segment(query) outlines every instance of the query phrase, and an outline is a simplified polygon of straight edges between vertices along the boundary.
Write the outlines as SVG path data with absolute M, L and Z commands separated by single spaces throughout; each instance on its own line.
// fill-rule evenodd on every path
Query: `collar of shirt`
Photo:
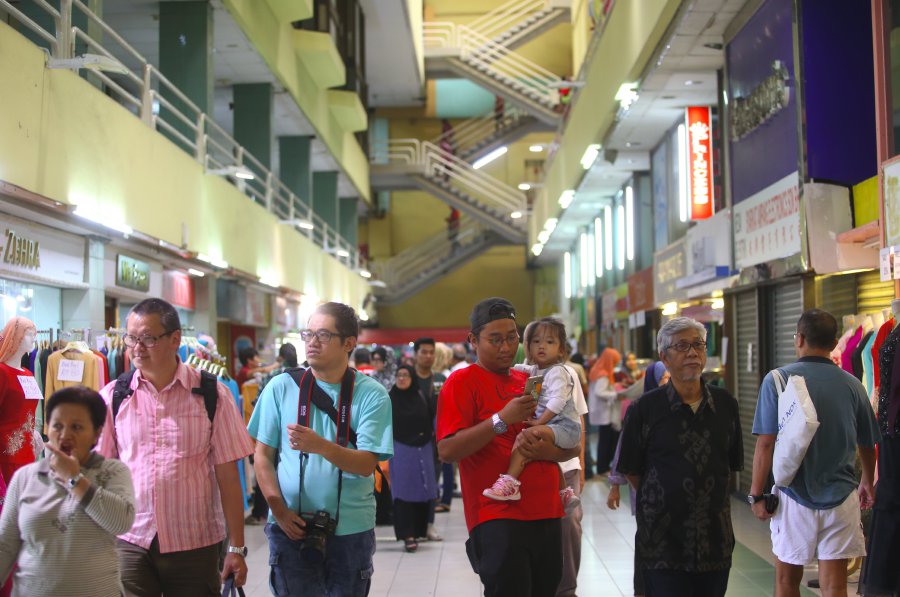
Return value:
M 810 362 L 835 365 L 835 363 L 829 358 L 822 357 L 816 356 L 807 356 L 799 358 L 797 362 Z
M 92 451 L 86 463 L 81 466 L 82 470 L 96 468 L 104 460 L 102 456 L 95 452 Z M 48 475 L 51 471 L 49 463 L 49 456 L 39 461 L 37 465 L 37 473 L 43 475 Z
M 666 386 L 667 397 L 672 411 L 678 411 L 682 405 L 687 406 L 678 393 L 673 383 L 669 382 Z M 716 412 L 715 405 L 708 387 L 706 383 L 701 380 L 701 403 L 697 410 L 697 412 L 707 407 L 714 413 Z
M 191 368 L 183 363 L 177 356 L 178 363 L 174 378 L 168 385 L 157 392 L 155 386 L 144 378 L 140 369 L 136 370 L 131 386 L 131 390 L 136 390 L 143 384 L 149 387 L 154 395 L 165 391 L 171 388 L 176 383 L 180 383 L 188 392 L 192 392 L 192 383 L 190 373 Z

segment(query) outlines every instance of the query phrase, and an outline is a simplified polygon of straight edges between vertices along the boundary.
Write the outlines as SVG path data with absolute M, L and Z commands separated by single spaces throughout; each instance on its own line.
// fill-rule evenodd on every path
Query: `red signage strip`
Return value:
M 711 118 L 711 108 L 707 106 L 693 106 L 686 109 L 687 134 L 688 167 L 690 210 L 690 216 L 692 220 L 701 220 L 713 216 L 714 187 L 713 182 L 713 166 Z
M 627 278 L 629 297 L 629 313 L 635 313 L 655 309 L 654 298 L 654 276 L 653 267 L 651 266 L 632 275 Z
M 190 276 L 182 272 L 170 270 L 166 270 L 164 274 L 163 293 L 163 298 L 174 306 L 190 310 L 195 310 L 195 297 L 193 281 Z

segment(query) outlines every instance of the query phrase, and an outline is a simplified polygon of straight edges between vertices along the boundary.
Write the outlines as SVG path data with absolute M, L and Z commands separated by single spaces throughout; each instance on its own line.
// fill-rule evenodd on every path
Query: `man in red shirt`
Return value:
M 442 461 L 459 463 L 466 522 L 470 537 L 466 546 L 473 569 L 480 575 L 487 597 L 551 597 L 555 594 L 562 575 L 561 519 L 563 511 L 558 491 L 559 462 L 578 456 L 579 448 L 564 450 L 531 434 L 523 423 L 535 413 L 536 403 L 530 395 L 523 395 L 527 375 L 512 369 L 519 342 L 514 305 L 505 299 L 494 297 L 482 301 L 475 306 L 470 317 L 471 331 L 467 339 L 476 350 L 477 358 L 475 365 L 453 373 L 443 386 L 439 399 L 437 422 L 438 451 Z M 512 449 L 516 443 L 532 461 L 521 475 L 523 490 L 520 501 L 496 501 L 484 497 L 481 491 L 507 470 Z

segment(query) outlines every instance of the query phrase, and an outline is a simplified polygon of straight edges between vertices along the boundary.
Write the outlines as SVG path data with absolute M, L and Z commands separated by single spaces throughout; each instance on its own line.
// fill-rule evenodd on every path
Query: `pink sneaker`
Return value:
M 564 511 L 567 515 L 572 513 L 581 503 L 580 497 L 575 494 L 574 490 L 570 487 L 566 487 L 564 490 L 560 490 L 560 496 L 564 509 Z
M 500 501 L 516 501 L 521 499 L 521 495 L 519 491 L 520 482 L 514 478 L 505 474 L 501 474 L 497 481 L 493 485 L 492 487 L 484 490 L 483 495 L 489 498 Z

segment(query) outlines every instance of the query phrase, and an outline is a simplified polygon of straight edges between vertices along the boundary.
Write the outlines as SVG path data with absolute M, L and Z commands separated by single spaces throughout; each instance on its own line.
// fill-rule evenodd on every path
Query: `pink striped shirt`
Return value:
M 200 386 L 200 372 L 180 362 L 174 380 L 160 392 L 137 371 L 130 386 L 135 392 L 122 403 L 114 426 L 112 420 L 112 398 L 115 382 L 108 384 L 101 393 L 109 409 L 97 450 L 106 457 L 119 458 L 130 468 L 134 482 L 136 515 L 132 530 L 119 538 L 148 550 L 154 537 L 158 535 L 161 554 L 207 547 L 225 538 L 225 521 L 214 469 L 215 465 L 236 461 L 252 453 L 254 447 L 230 392 L 222 383 L 218 384 L 218 403 L 212 426 L 201 395 L 191 393 L 191 389 Z

